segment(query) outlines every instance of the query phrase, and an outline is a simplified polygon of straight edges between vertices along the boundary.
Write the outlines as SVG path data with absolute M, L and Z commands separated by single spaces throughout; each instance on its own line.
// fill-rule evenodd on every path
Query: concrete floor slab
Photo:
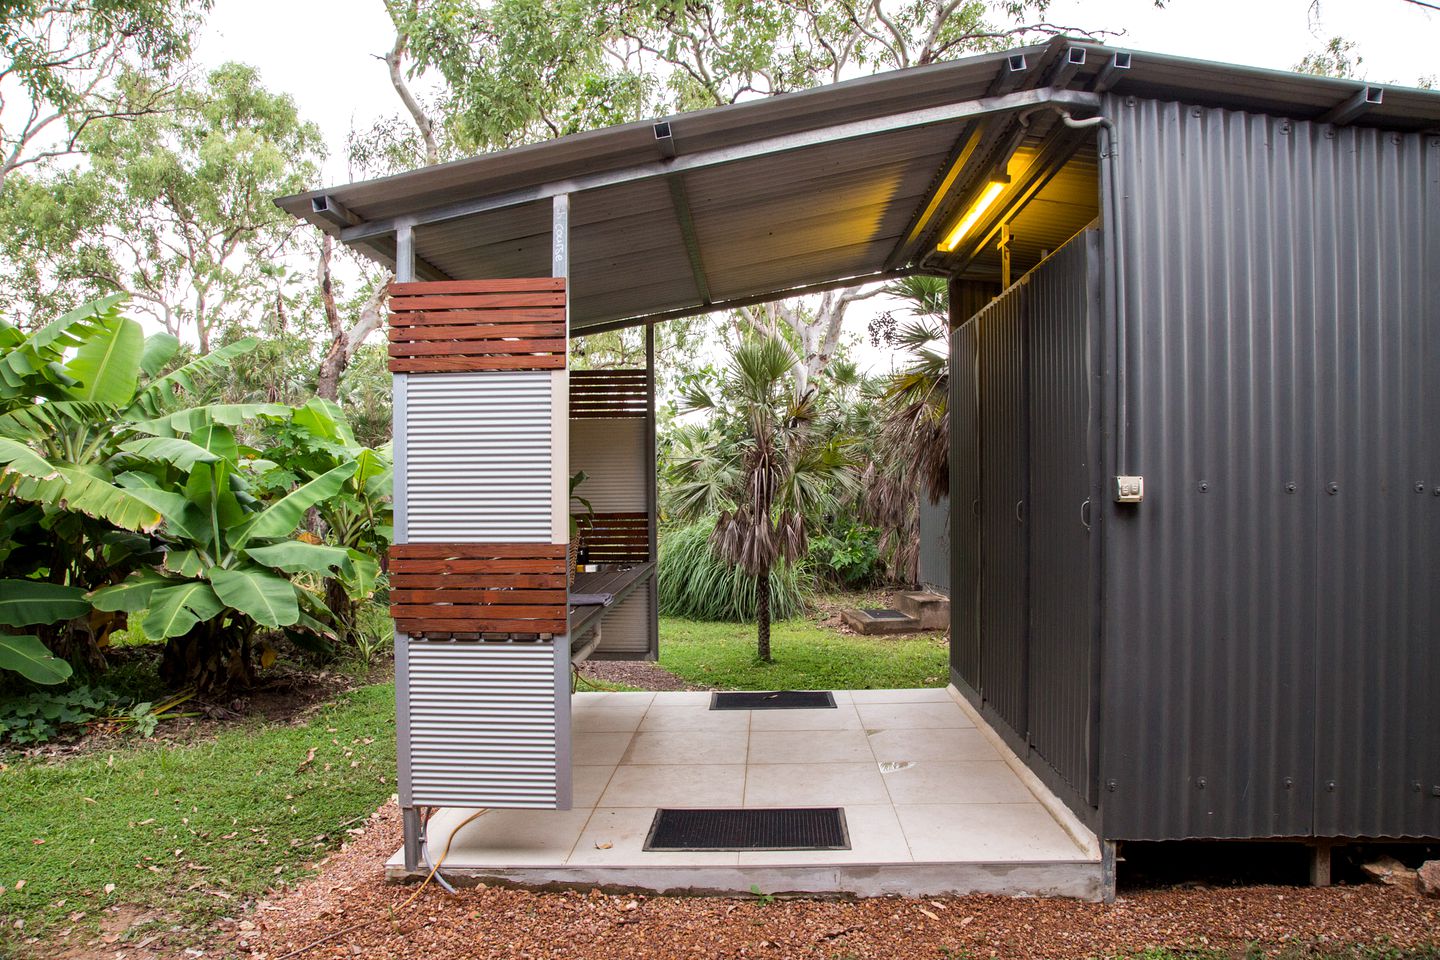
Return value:
M 837 691 L 837 710 L 708 711 L 709 693 L 581 693 L 572 698 L 573 811 L 494 810 L 457 831 L 443 871 L 452 882 L 477 881 L 657 892 L 776 893 L 851 895 L 998 893 L 1098 898 L 1103 891 L 1098 843 L 951 691 Z M 845 810 L 852 849 L 840 851 L 647 852 L 642 848 L 658 807 L 734 807 L 745 806 L 839 806 Z M 447 807 L 431 818 L 428 835 L 433 856 L 470 811 Z M 398 852 L 385 868 L 391 878 L 409 878 Z

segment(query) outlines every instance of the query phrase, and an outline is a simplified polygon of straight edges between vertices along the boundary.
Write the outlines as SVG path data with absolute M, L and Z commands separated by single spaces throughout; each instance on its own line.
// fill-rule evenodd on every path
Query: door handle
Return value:
M 1091 529 L 1090 512 L 1091 502 L 1088 497 L 1082 503 L 1080 507 L 1080 521 L 1087 531 Z
M 1017 522 L 1023 523 L 1024 521 L 1023 511 L 1024 505 L 1024 500 L 1017 500 L 1015 507 L 1015 514 Z

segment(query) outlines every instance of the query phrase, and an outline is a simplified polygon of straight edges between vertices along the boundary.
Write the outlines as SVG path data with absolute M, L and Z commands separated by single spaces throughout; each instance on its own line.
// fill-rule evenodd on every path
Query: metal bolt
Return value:
M 1109 792 L 1115 792 L 1118 788 L 1118 781 L 1115 779 L 1110 779 L 1106 781 L 1106 787 Z
M 1440 798 L 1440 784 L 1432 786 L 1431 795 L 1435 797 Z
M 1201 790 L 1205 789 L 1207 785 L 1207 781 L 1205 777 L 1198 777 L 1195 781 L 1196 788 Z
M 1208 482 L 1204 481 L 1200 481 L 1198 484 L 1198 488 L 1201 493 L 1207 492 L 1209 488 Z
M 1425 491 L 1425 483 L 1417 481 L 1414 486 L 1415 492 L 1423 494 Z
M 1294 482 L 1287 482 L 1285 485 L 1285 492 L 1288 494 L 1292 494 L 1296 492 L 1297 486 Z
M 1432 487 L 1433 496 L 1440 497 L 1440 483 L 1438 483 Z
M 1337 482 L 1332 481 L 1327 484 L 1327 494 L 1334 495 L 1338 494 L 1340 488 Z
M 1191 115 L 1197 118 L 1201 117 L 1204 113 L 1200 107 L 1195 107 L 1191 109 Z
M 1284 789 L 1289 790 L 1293 788 L 1294 783 L 1293 778 L 1285 777 L 1282 781 Z
M 1332 780 L 1326 782 L 1326 790 L 1329 792 L 1334 792 L 1337 786 L 1336 781 Z
M 1292 128 L 1288 121 L 1282 121 L 1279 125 L 1279 131 L 1283 134 L 1288 134 Z

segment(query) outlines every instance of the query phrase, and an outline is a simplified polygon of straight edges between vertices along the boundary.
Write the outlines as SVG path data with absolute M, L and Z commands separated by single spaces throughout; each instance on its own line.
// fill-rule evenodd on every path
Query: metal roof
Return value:
M 571 328 L 600 329 L 773 298 L 789 293 L 936 267 L 994 272 L 993 249 L 935 263 L 934 242 L 997 161 L 1013 154 L 1014 193 L 1027 195 L 1007 211 L 1024 243 L 1011 249 L 1021 265 L 1058 246 L 1097 214 L 1093 139 L 1062 127 L 1046 103 L 1082 117 L 1097 112 L 1102 92 L 1409 131 L 1440 129 L 1440 93 L 1185 59 L 1057 38 L 1050 43 L 870 76 L 809 90 L 583 133 L 395 175 L 281 198 L 276 203 L 380 262 L 393 263 L 397 222 L 412 222 L 421 278 L 470 279 L 550 274 L 551 197 L 570 194 Z

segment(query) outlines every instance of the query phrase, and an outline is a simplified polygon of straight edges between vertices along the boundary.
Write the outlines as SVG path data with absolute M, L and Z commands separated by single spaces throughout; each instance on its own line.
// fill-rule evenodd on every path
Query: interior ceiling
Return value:
M 896 115 L 1033 91 L 1059 90 L 1151 96 L 1321 119 L 1372 89 L 1355 83 L 1143 54 L 1059 38 L 1048 44 L 917 68 L 670 118 L 668 154 L 650 121 L 581 134 L 377 180 L 282 198 L 278 204 L 383 263 L 394 264 L 396 217 L 412 217 L 421 279 L 470 279 L 550 275 L 552 196 L 570 194 L 571 329 L 601 329 L 780 296 L 799 290 L 923 270 L 997 280 L 999 225 L 1009 226 L 1012 276 L 1019 276 L 1100 214 L 1095 132 L 1068 130 L 1052 111 L 1015 109 L 982 117 L 885 126 Z M 1383 99 L 1345 121 L 1412 129 L 1440 129 L 1440 95 L 1386 87 Z M 999 200 L 951 255 L 940 256 L 934 246 L 1003 163 L 1009 182 Z M 712 151 L 739 151 L 745 155 L 690 166 L 683 162 Z M 745 150 L 792 137 L 784 151 Z

